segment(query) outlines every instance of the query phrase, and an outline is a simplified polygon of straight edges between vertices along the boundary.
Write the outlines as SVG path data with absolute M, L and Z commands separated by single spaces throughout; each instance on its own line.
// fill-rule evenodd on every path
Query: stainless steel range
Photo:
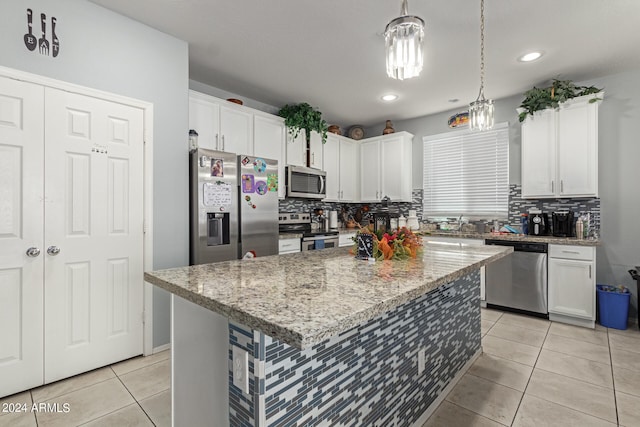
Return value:
M 337 230 L 325 229 L 323 227 L 317 228 L 312 221 L 310 213 L 286 213 L 280 212 L 278 216 L 279 222 L 279 232 L 282 233 L 302 234 L 301 243 L 301 247 L 302 251 L 314 250 L 332 248 L 337 248 L 339 239 Z

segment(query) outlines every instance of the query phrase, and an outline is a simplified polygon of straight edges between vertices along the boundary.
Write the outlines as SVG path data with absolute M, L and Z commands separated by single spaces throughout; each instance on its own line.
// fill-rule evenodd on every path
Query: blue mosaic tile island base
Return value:
M 421 417 L 466 364 L 480 352 L 480 330 L 479 271 L 459 278 L 395 309 L 310 348 L 300 350 L 258 332 L 229 321 L 229 418 L 231 426 L 364 426 L 411 426 Z M 249 352 L 249 395 L 234 386 L 232 375 L 232 346 L 239 346 Z M 418 376 L 418 353 L 421 349 L 426 351 L 426 369 Z

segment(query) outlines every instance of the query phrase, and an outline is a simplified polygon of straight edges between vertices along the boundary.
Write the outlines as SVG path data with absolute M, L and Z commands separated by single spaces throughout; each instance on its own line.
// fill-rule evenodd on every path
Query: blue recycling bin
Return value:
M 617 287 L 609 285 L 597 284 L 598 308 L 599 316 L 601 325 L 610 328 L 625 330 L 627 329 L 628 313 L 631 295 L 629 291 L 626 287 L 622 286 Z

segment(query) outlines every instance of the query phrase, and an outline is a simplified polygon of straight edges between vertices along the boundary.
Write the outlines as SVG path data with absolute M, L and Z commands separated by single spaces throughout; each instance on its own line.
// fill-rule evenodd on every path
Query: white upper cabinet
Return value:
M 201 148 L 262 157 L 278 160 L 278 194 L 280 198 L 285 198 L 284 174 L 286 159 L 285 145 L 287 136 L 284 120 L 280 117 L 239 105 L 201 93 L 190 91 L 189 109 L 189 120 L 190 128 L 199 132 L 198 144 Z
M 522 181 L 522 197 L 555 197 L 556 153 L 555 146 L 556 114 L 554 110 L 549 109 L 534 113 L 533 117 L 528 116 L 522 125 L 522 161 L 521 165 Z
M 301 129 L 297 137 L 293 140 L 287 128 L 286 143 L 286 165 L 307 166 L 306 159 L 306 154 L 307 150 L 306 143 L 306 133 L 304 129 Z
M 220 150 L 240 154 L 253 154 L 253 114 L 242 110 L 234 105 L 224 105 L 220 107 Z
M 360 188 L 359 181 L 359 147 L 357 142 L 346 138 L 340 138 L 340 200 L 355 202 L 360 200 L 359 193 Z
M 375 138 L 370 138 L 365 140 L 360 143 L 360 168 L 361 174 L 360 178 L 361 194 L 361 202 L 378 202 L 382 197 L 380 194 L 380 186 L 381 174 L 379 169 L 380 161 L 380 137 Z
M 406 132 L 399 132 L 393 134 L 362 140 L 360 148 L 360 166 L 361 176 L 360 187 L 362 202 L 376 202 L 387 196 L 394 202 L 412 202 L 412 166 L 411 155 L 413 135 Z
M 598 197 L 598 107 L 600 102 L 589 102 L 593 98 L 602 99 L 605 95 L 601 93 L 575 98 L 564 103 L 556 110 L 550 109 L 535 113 L 533 117 L 527 116 L 522 126 L 522 198 Z
M 322 135 L 315 131 L 312 130 L 309 143 L 309 167 L 318 169 L 322 169 L 323 165 L 323 150 Z
M 326 191 L 327 197 L 323 200 L 328 201 L 358 201 L 358 190 L 359 186 L 358 173 L 359 160 L 358 153 L 358 143 L 348 138 L 329 133 L 326 142 L 323 147 L 323 170 L 327 172 L 326 179 Z
M 285 198 L 284 174 L 285 172 L 285 153 L 286 129 L 284 125 L 284 120 L 280 117 L 268 115 L 254 115 L 254 155 L 270 159 L 274 159 L 278 160 L 278 171 L 280 182 L 279 181 L 278 192 L 279 198 Z
M 198 143 L 199 147 L 212 150 L 221 150 L 220 145 L 219 125 L 220 113 L 220 107 L 218 103 L 211 102 L 210 97 L 194 92 L 190 92 L 189 105 L 189 128 L 197 131 L 198 135 Z

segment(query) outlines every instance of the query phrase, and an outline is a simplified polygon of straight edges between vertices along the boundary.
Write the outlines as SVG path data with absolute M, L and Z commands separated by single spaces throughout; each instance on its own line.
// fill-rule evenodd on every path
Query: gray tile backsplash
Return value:
M 508 220 L 509 224 L 515 227 L 520 227 L 520 217 L 522 213 L 528 213 L 529 209 L 533 208 L 537 208 L 546 213 L 550 214 L 555 211 L 565 211 L 569 210 L 573 212 L 576 220 L 578 216 L 590 213 L 590 219 L 589 230 L 600 235 L 600 198 L 548 199 L 522 199 L 521 194 L 521 185 L 513 184 L 510 185 L 509 202 L 509 213 Z
M 520 227 L 520 215 L 527 212 L 532 208 L 537 208 L 546 213 L 562 210 L 572 210 L 576 218 L 581 215 L 590 213 L 590 230 L 600 236 L 600 198 L 564 199 L 522 199 L 521 194 L 521 184 L 511 184 L 509 191 L 509 201 L 508 224 L 514 227 Z M 383 207 L 380 203 L 337 203 L 300 199 L 286 199 L 279 202 L 279 211 L 284 212 L 311 212 L 315 209 L 332 210 L 340 211 L 344 207 L 352 213 L 365 204 L 369 206 L 371 212 L 375 212 Z M 389 203 L 390 210 L 395 210 L 407 218 L 410 210 L 416 210 L 418 218 L 424 222 L 428 222 L 423 217 L 423 189 L 413 189 L 412 194 L 412 202 L 393 202 Z M 490 225 L 492 218 L 487 218 L 486 223 Z

